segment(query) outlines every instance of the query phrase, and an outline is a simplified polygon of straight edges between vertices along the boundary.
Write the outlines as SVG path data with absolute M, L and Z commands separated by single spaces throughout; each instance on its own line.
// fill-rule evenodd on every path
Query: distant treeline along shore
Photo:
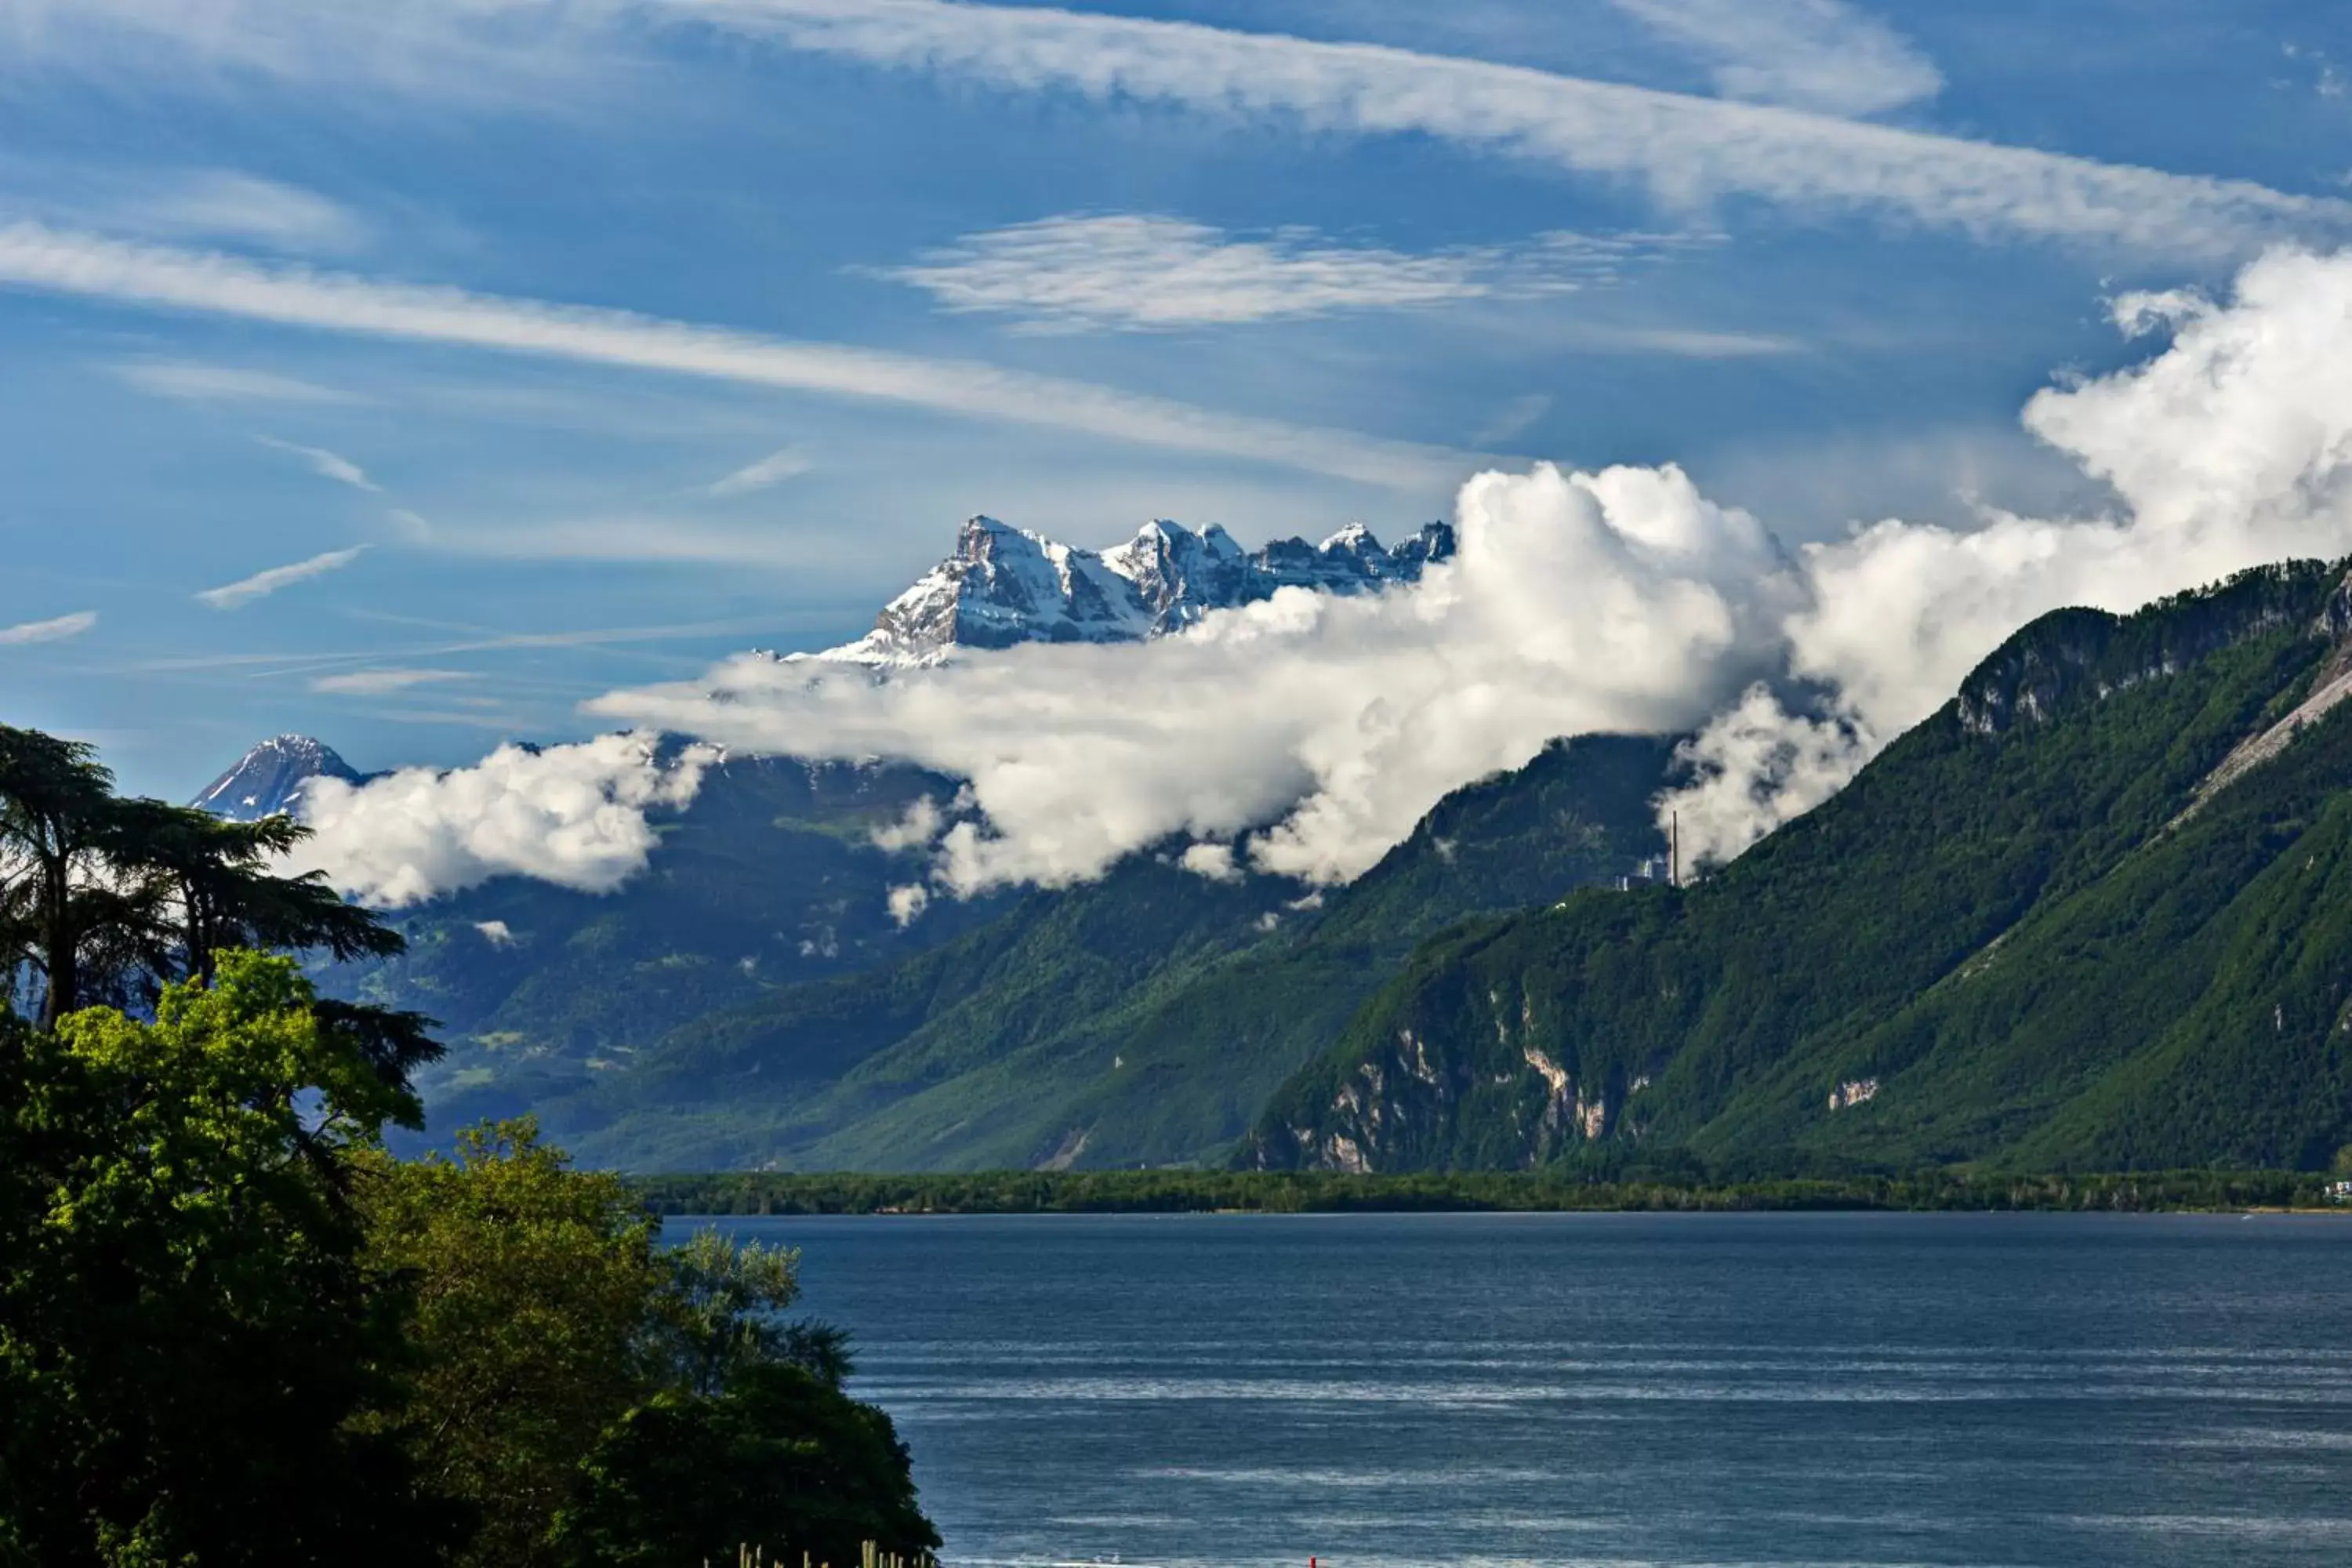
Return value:
M 767 1173 L 656 1175 L 633 1178 L 631 1184 L 651 1209 L 665 1215 L 972 1215 L 1236 1212 L 1262 1214 L 1461 1212 L 2019 1211 L 2150 1213 L 2295 1209 L 2349 1213 L 2341 1179 L 2287 1172 L 2189 1172 L 2023 1175 L 1931 1172 L 1907 1175 L 1712 1184 L 1647 1182 L 1580 1182 L 1543 1173 L 1424 1173 L 1387 1175 L 1307 1172 L 1135 1171 L 900 1175 Z

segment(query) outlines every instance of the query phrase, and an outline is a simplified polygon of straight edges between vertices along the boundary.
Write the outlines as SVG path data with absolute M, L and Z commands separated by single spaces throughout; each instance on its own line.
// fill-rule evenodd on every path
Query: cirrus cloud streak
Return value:
M 1425 134 L 1473 151 L 1507 154 L 1581 175 L 1635 183 L 1669 209 L 1688 210 L 1730 195 L 1759 197 L 1797 211 L 1875 214 L 1990 239 L 2057 239 L 2178 255 L 2238 256 L 2269 237 L 2352 229 L 2352 203 L 2278 192 L 2250 182 L 2194 176 L 1867 123 L 1769 105 L 1725 101 L 1370 44 L 1338 43 L 1060 9 L 921 0 L 672 0 L 670 9 L 801 50 L 972 79 L 1010 92 L 1066 91 L 1097 100 L 1165 104 L 1227 119 L 1286 121 L 1307 131 L 1370 136 Z
M 359 559 L 369 547 L 362 546 L 320 553 L 303 560 L 261 571 L 245 578 L 195 594 L 195 599 L 216 610 L 232 610 L 298 584 L 342 569 Z
M 84 611 L 47 619 L 16 624 L 0 628 L 0 647 L 27 646 L 63 640 L 83 635 L 97 626 L 99 616 L 95 611 Z
M 982 363 L 791 340 L 605 310 L 383 281 L 297 266 L 260 264 L 230 255 L 143 245 L 22 222 L 0 228 L 0 283 L 149 308 L 195 311 L 362 336 L 445 343 L 497 352 L 618 366 L 920 407 L 963 417 L 1015 423 L 1203 455 L 1243 459 L 1406 489 L 1422 488 L 1462 472 L 1465 459 L 1440 449 L 1214 412 L 1178 402 Z
M 880 276 L 927 289 L 949 312 L 1009 315 L 1031 331 L 1143 331 L 1313 318 L 1349 312 L 1413 310 L 1471 300 L 1544 298 L 1614 281 L 1629 265 L 1712 242 L 1714 237 L 1542 235 L 1528 245 L 1466 247 L 1415 255 L 1378 247 L 1333 244 L 1307 230 L 1285 229 L 1259 237 L 1234 237 L 1208 225 L 1151 214 L 1065 215 L 971 236 Z

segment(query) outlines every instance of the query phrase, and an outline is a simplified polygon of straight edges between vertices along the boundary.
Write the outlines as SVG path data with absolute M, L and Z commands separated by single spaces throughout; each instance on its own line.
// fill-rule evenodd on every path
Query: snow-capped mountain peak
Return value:
M 1000 648 L 1025 642 L 1130 642 L 1179 632 L 1210 611 L 1260 601 L 1284 586 L 1356 594 L 1417 579 L 1425 564 L 1451 557 L 1455 541 L 1450 525 L 1433 522 L 1392 549 L 1384 549 L 1363 523 L 1351 523 L 1316 546 L 1294 537 L 1250 552 L 1217 524 L 1197 531 L 1167 519 L 1150 521 L 1129 542 L 1100 552 L 1074 548 L 983 515 L 963 523 L 954 553 L 888 604 L 866 637 L 814 657 L 878 666 L 937 662 L 959 647 Z
M 194 798 L 191 805 L 233 820 L 254 821 L 294 811 L 302 790 L 311 779 L 324 775 L 356 784 L 362 779 L 335 751 L 311 737 L 288 734 L 262 742 Z

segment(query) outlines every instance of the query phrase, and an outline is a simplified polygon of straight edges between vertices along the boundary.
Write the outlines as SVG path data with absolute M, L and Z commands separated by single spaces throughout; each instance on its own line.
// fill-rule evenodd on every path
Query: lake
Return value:
M 740 1236 L 801 1246 L 808 1307 L 854 1332 L 859 1393 L 896 1416 L 951 1564 L 2341 1564 L 2352 1561 L 2352 1222 L 2326 1217 L 1988 1215 L 1370 1215 L 741 1219 L 719 1222 Z

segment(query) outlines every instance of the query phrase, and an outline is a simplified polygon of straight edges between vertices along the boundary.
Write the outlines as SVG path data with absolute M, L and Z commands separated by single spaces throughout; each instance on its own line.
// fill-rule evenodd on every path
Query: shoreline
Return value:
M 2336 1178 L 2313 1173 L 2203 1171 L 2020 1174 L 1941 1171 L 1910 1174 L 1728 1183 L 1595 1182 L 1541 1173 L 1443 1173 L 1391 1175 L 1174 1171 L 947 1173 L 735 1173 L 651 1174 L 625 1178 L 650 1211 L 664 1217 L 819 1216 L 923 1217 L 953 1215 L 1145 1215 L 1760 1213 L 2041 1213 L 2352 1215 L 2352 1207 L 2329 1192 Z

